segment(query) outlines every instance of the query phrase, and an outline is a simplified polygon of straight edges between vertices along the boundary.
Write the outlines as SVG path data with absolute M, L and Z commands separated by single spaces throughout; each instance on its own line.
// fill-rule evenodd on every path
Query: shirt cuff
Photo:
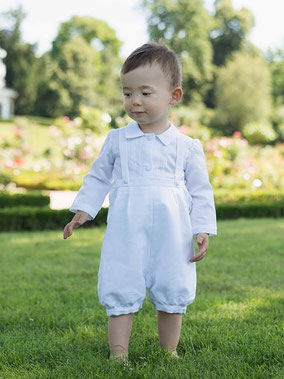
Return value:
M 193 228 L 193 235 L 195 235 L 195 236 L 200 233 L 205 233 L 209 234 L 209 238 L 210 236 L 214 236 L 217 235 L 217 228 L 215 227 L 211 227 L 211 228 L 207 226 L 208 227 L 205 227 L 200 230 L 200 228 L 196 229 L 197 228 Z
M 88 205 L 86 204 L 80 204 L 80 205 L 76 207 L 75 203 L 70 209 L 69 207 L 69 211 L 75 213 L 79 210 L 83 211 L 87 213 L 88 213 L 88 221 L 93 220 L 97 214 L 99 212 L 95 210 Z

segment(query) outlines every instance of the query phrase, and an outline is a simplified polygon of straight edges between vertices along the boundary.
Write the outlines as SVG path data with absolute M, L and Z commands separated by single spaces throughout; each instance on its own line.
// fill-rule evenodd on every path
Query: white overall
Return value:
M 110 203 L 107 220 L 107 225 L 101 252 L 101 257 L 98 275 L 98 295 L 100 303 L 105 307 L 108 316 L 125 314 L 136 312 L 141 308 L 148 288 L 149 298 L 156 309 L 170 313 L 185 313 L 188 305 L 194 301 L 196 290 L 196 264 L 188 260 L 195 255 L 190 215 L 192 204 L 192 199 L 185 185 L 183 167 L 186 150 L 186 143 L 181 133 L 177 133 L 176 142 L 177 149 L 175 175 L 162 178 L 153 176 L 141 177 L 129 177 L 127 142 L 125 135 L 125 128 L 120 128 L 119 133 L 119 146 L 122 174 L 122 180 L 115 180 L 108 195 Z

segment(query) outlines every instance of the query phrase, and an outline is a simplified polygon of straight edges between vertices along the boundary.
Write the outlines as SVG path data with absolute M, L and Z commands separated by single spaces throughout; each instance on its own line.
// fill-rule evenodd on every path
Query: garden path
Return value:
M 50 196 L 50 208 L 53 209 L 65 209 L 70 207 L 77 193 L 77 191 L 69 191 L 71 190 L 65 191 L 54 191 L 50 190 L 45 192 Z M 103 207 L 108 207 L 109 205 L 108 198 L 108 194 L 103 204 Z

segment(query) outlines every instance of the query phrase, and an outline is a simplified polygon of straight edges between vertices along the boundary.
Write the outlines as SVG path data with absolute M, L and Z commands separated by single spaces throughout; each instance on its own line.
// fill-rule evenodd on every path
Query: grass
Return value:
M 283 378 L 283 292 L 280 287 L 283 283 L 283 219 L 238 219 L 218 222 L 218 236 L 210 238 L 210 245 L 206 257 L 197 264 L 198 285 L 196 299 L 188 308 L 184 316 L 178 352 L 182 359 L 174 360 L 165 352 L 160 350 L 156 325 L 156 311 L 146 296 L 141 310 L 135 314 L 129 348 L 129 364 L 121 364 L 108 361 L 107 316 L 97 297 L 97 273 L 104 232 L 104 227 L 89 229 L 76 229 L 70 239 L 63 240 L 61 231 L 0 233 L 0 378 L 57 378 L 229 378 Z

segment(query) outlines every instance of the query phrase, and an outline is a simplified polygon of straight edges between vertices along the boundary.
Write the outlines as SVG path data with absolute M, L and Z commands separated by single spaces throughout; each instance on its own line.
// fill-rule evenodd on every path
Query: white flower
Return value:
M 81 117 L 77 117 L 74 119 L 74 123 L 76 126 L 80 126 L 82 123 L 82 118 Z
M 262 181 L 259 179 L 254 179 L 253 184 L 253 186 L 257 188 L 262 186 Z
M 111 121 L 111 117 L 108 113 L 104 113 L 102 114 L 102 118 L 106 123 L 110 123 Z

